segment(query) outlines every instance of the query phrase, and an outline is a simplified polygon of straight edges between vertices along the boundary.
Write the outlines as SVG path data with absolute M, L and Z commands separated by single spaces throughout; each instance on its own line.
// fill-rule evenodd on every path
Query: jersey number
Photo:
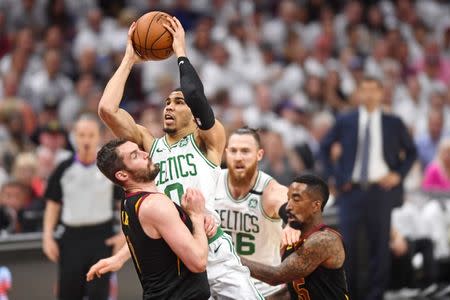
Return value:
M 304 277 L 300 279 L 293 282 L 293 286 L 298 295 L 298 299 L 301 300 L 310 300 L 310 296 L 308 290 L 305 288 L 300 287 L 303 286 L 305 283 Z
M 174 184 L 167 185 L 165 189 L 164 188 L 164 192 L 171 200 L 179 205 L 181 205 L 181 200 L 184 193 L 184 189 L 182 184 L 178 183 L 172 183 Z
M 226 233 L 233 237 L 235 236 L 234 243 L 236 250 L 236 252 L 240 255 L 250 255 L 254 254 L 255 250 L 255 246 L 254 242 L 255 238 L 252 234 L 244 233 L 240 232 L 235 234 L 235 235 L 228 231 L 226 231 Z

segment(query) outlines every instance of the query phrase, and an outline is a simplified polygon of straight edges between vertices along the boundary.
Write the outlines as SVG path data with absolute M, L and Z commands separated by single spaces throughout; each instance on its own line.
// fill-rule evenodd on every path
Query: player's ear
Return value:
M 264 151 L 261 147 L 259 150 L 258 148 L 257 155 L 257 161 L 260 161 L 263 157 L 264 155 Z
M 120 181 L 126 181 L 128 178 L 128 173 L 122 170 L 118 171 L 115 174 L 116 179 L 118 179 Z
M 316 211 L 321 211 L 322 209 L 322 202 L 320 200 L 316 200 L 315 202 L 314 200 L 314 207 Z

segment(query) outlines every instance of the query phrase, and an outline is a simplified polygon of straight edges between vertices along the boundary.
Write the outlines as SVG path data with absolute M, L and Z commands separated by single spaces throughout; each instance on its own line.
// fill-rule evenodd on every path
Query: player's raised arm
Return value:
M 147 151 L 149 151 L 153 142 L 154 138 L 146 128 L 135 123 L 135 121 L 129 113 L 119 107 L 123 95 L 125 84 L 129 75 L 133 65 L 141 61 L 141 58 L 136 54 L 132 45 L 131 38 L 137 23 L 133 23 L 129 29 L 127 45 L 124 57 L 120 65 L 106 86 L 99 104 L 98 111 L 99 116 L 104 122 L 113 132 L 118 137 L 134 142 Z
M 206 148 L 208 159 L 219 165 L 225 146 L 226 140 L 225 130 L 223 126 L 215 117 L 212 109 L 208 102 L 204 92 L 203 85 L 197 73 L 186 56 L 185 35 L 184 29 L 178 19 L 174 17 L 168 18 L 169 24 L 162 25 L 173 35 L 173 49 L 178 59 L 178 63 L 180 74 L 180 84 L 181 90 L 184 96 L 184 100 L 191 110 L 198 128 L 198 136 Z

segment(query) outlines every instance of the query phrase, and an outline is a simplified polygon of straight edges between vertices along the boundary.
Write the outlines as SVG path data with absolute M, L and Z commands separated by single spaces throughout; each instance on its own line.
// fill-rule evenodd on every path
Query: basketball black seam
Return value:
M 145 41 L 144 49 L 148 50 L 147 46 L 146 48 L 148 34 L 151 27 L 153 20 L 161 13 L 159 13 L 155 14 L 155 15 L 148 26 L 146 34 Z
M 159 59 L 164 59 L 167 57 L 163 57 L 156 55 L 151 49 L 150 51 L 151 55 Z
M 157 42 L 158 42 L 161 37 L 167 32 L 168 32 L 166 28 L 164 32 L 163 30 L 163 32 L 153 43 L 150 48 L 150 50 L 159 50 L 157 49 L 153 49 L 153 45 Z M 171 34 L 170 31 L 169 34 Z
M 139 47 L 141 48 L 140 44 L 141 46 L 141 43 L 139 33 L 139 29 L 138 31 L 136 27 L 135 30 L 138 40 Z
M 156 51 L 160 50 L 173 49 L 171 45 L 170 47 L 160 48 L 153 48 L 150 50 L 155 50 Z

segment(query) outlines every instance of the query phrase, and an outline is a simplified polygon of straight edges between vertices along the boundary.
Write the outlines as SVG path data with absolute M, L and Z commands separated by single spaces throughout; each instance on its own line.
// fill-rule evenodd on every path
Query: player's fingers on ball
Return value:
M 173 19 L 176 24 L 180 27 L 182 27 L 182 26 L 179 20 L 174 16 Z
M 175 31 L 177 27 L 176 24 L 171 17 L 167 16 L 166 15 L 166 20 L 169 22 L 165 24 L 167 24 Z
M 172 35 L 175 33 L 172 27 L 165 23 L 161 25 L 168 30 Z

